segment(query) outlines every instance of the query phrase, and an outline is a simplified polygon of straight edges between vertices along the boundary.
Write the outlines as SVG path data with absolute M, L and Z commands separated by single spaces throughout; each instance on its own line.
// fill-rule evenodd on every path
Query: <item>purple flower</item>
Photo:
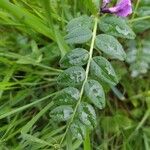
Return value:
M 110 4 L 110 0 L 103 0 L 103 4 L 101 10 L 101 12 L 106 13 L 113 13 L 117 15 L 118 16 L 125 17 L 132 13 L 132 9 L 131 0 L 120 0 L 116 5 L 116 6 L 108 8 L 107 5 L 109 2 Z

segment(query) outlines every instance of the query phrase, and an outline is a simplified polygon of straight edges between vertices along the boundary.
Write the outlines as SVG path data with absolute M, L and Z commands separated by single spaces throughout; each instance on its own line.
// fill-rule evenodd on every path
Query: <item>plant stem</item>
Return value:
M 60 72 L 60 73 L 64 71 L 59 69 L 58 69 L 44 65 L 39 63 L 35 63 L 35 65 L 40 67 L 43 68 L 56 72 Z M 33 63 L 33 65 L 34 65 L 34 64 Z
M 145 17 L 134 18 L 136 19 L 129 20 L 129 23 L 131 23 L 143 20 L 150 19 L 150 16 L 143 16 Z
M 131 141 L 130 140 L 135 134 L 143 125 L 150 115 L 150 110 L 147 110 L 144 115 L 142 119 L 139 123 L 135 130 L 134 130 L 128 138 L 127 141 Z
M 136 131 L 138 131 L 143 125 L 148 118 L 150 114 L 150 110 L 147 110 L 142 119 L 139 123 L 135 130 Z
M 60 145 L 61 145 L 64 140 L 69 129 L 71 124 L 72 123 L 74 119 L 78 108 L 81 102 L 84 90 L 85 85 L 87 81 L 90 67 L 90 65 L 92 58 L 94 46 L 96 35 L 98 20 L 97 16 L 96 18 L 95 16 L 95 21 L 94 26 L 92 39 L 90 47 L 89 56 L 89 57 L 86 69 L 86 74 L 85 79 L 83 83 L 81 88 L 80 95 L 79 99 L 75 107 L 74 111 L 70 120 L 68 124 L 65 132 L 64 135 L 61 140 Z
M 135 7 L 134 12 L 131 19 L 132 21 L 134 19 L 138 8 L 140 3 L 140 0 L 137 0 L 136 6 Z

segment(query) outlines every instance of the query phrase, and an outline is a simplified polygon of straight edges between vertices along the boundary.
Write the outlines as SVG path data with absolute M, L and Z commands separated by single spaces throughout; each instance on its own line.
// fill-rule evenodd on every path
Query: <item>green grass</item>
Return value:
M 74 47 L 66 44 L 64 37 L 66 33 L 66 25 L 69 20 L 83 14 L 92 15 L 96 11 L 91 0 L 42 0 L 11 0 L 11 2 L 4 0 L 0 0 L 0 150 L 30 150 L 49 149 L 51 150 L 60 148 L 60 142 L 64 136 L 66 128 L 66 124 L 57 124 L 50 118 L 49 113 L 54 106 L 52 99 L 55 94 L 60 91 L 56 81 L 57 76 L 62 72 L 59 66 L 59 59 Z M 107 93 L 107 107 L 101 111 L 97 111 L 98 121 L 97 126 L 92 133 L 87 131 L 86 137 L 83 141 L 79 140 L 70 140 L 71 135 L 68 131 L 63 146 L 65 145 L 67 150 L 133 150 L 150 150 L 150 72 L 135 78 L 131 77 L 128 63 L 112 62 L 120 77 L 120 82 L 118 86 Z M 150 21 L 150 15 L 138 16 L 138 9 L 144 5 L 150 7 L 150 6 L 136 1 L 134 3 L 135 12 L 129 19 L 130 26 L 134 26 L 134 23 L 145 20 Z M 150 34 L 149 30 L 146 30 L 141 33 L 137 32 L 137 39 L 143 40 L 148 39 Z M 122 41 L 125 47 L 127 47 L 126 41 Z

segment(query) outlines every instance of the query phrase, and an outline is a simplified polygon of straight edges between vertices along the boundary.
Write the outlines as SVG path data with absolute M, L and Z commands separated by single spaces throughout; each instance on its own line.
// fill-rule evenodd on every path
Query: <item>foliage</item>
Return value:
M 36 0 L 32 1 L 26 0 L 1 0 L 0 5 L 0 105 L 0 141 L 1 145 L 0 149 L 12 149 L 16 150 L 29 149 L 37 150 L 40 149 L 62 149 L 71 150 L 82 149 L 86 150 L 111 149 L 144 149 L 149 150 L 150 144 L 149 138 L 150 136 L 149 120 L 150 110 L 150 77 L 149 73 L 150 61 L 149 45 L 150 35 L 150 11 L 149 13 L 150 4 L 148 0 L 139 1 L 139 0 L 133 2 L 133 14 L 127 18 L 121 18 L 111 14 L 99 14 L 99 0 L 83 0 L 79 1 L 75 0 L 66 0 L 62 1 L 58 0 Z

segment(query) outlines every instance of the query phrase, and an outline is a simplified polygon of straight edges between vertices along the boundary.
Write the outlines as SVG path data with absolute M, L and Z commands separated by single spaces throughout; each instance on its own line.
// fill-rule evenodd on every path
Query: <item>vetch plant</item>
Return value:
M 130 0 L 132 1 L 123 0 L 41 0 L 32 1 L 28 0 L 0 0 L 0 89 L 0 149 L 15 149 L 22 150 L 27 149 L 38 150 L 42 149 L 69 150 L 99 150 L 108 149 L 112 150 L 117 149 L 145 149 L 149 150 L 150 144 L 149 138 L 150 136 L 149 118 L 150 114 L 150 55 L 150 0 Z
M 149 150 L 150 145 L 149 136 L 150 96 L 150 77 L 149 73 L 150 65 L 150 46 L 149 42 L 150 38 L 150 0 L 137 0 L 133 1 L 121 0 L 47 0 L 40 1 L 20 0 L 0 0 L 0 7 L 0 91 L 0 149 L 16 149 L 20 150 L 25 149 L 40 150 L 38 149 L 74 150 L 127 149 L 145 149 Z
M 115 86 L 119 82 L 116 74 L 115 70 L 111 64 L 111 59 L 117 59 L 123 62 L 126 58 L 126 54 L 121 44 L 117 38 L 134 39 L 135 35 L 125 19 L 113 15 L 109 16 L 101 17 L 101 19 L 99 15 L 89 16 L 84 15 L 77 18 L 72 19 L 66 26 L 67 31 L 67 35 L 65 37 L 66 41 L 73 49 L 60 59 L 60 66 L 65 70 L 58 76 L 57 81 L 58 85 L 63 88 L 61 92 L 53 98 L 55 106 L 53 110 L 50 113 L 51 118 L 58 122 L 66 122 L 66 128 L 62 138 L 59 144 L 62 145 L 64 140 L 68 134 L 72 134 L 73 139 L 78 138 L 83 140 L 87 132 L 95 128 L 97 122 L 96 119 L 96 109 L 102 110 L 106 106 L 105 91 L 105 86 L 110 87 Z M 131 13 L 131 3 L 129 0 L 125 1 L 119 1 L 114 8 L 108 8 L 106 7 L 109 1 L 105 0 L 102 8 L 102 12 L 114 13 L 119 16 L 126 16 Z M 129 10 L 125 7 L 130 7 Z

